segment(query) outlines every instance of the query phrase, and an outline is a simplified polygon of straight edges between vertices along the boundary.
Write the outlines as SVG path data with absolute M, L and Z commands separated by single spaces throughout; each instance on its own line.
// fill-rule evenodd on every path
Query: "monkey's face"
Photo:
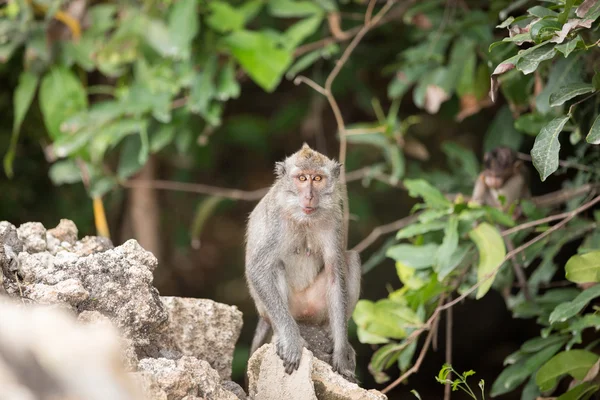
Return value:
M 334 161 L 304 145 L 302 149 L 282 162 L 276 163 L 276 173 L 283 190 L 278 195 L 280 204 L 284 206 L 292 217 L 298 220 L 316 219 L 320 216 L 325 217 L 331 213 L 325 212 L 339 205 L 340 189 L 336 187 L 341 165 Z
M 326 182 L 328 178 L 322 170 L 307 170 L 295 169 L 292 173 L 291 177 L 295 186 L 299 205 L 303 213 L 307 215 L 310 215 L 318 212 L 321 194 L 326 186 Z
M 484 156 L 484 165 L 485 169 L 483 173 L 484 181 L 485 185 L 489 188 L 498 190 L 503 186 L 505 182 L 514 172 L 515 163 L 517 161 L 515 152 L 511 149 L 507 147 L 499 147 L 487 152 Z

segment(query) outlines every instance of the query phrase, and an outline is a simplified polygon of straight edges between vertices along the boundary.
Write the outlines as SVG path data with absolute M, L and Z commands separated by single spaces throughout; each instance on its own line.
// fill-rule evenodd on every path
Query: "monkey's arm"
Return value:
M 508 207 L 516 201 L 520 200 L 523 195 L 528 192 L 528 188 L 526 188 L 526 181 L 523 175 L 519 173 L 517 173 L 507 180 L 500 190 L 499 189 L 498 194 L 504 196 L 505 200 L 504 207 Z
M 485 184 L 483 174 L 480 174 L 477 179 L 474 186 L 473 192 L 471 197 L 471 201 L 475 203 L 480 205 L 484 204 L 486 195 L 487 191 L 488 193 L 488 189 Z

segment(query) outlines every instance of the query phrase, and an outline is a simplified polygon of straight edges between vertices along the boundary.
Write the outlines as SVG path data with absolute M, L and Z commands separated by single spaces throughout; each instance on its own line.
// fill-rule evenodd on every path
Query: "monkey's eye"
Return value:
M 312 179 L 315 181 L 321 181 L 322 179 L 323 178 L 319 175 L 317 175 Z
M 307 179 L 305 175 L 300 175 L 298 178 L 299 180 L 303 182 L 307 180 L 305 179 Z

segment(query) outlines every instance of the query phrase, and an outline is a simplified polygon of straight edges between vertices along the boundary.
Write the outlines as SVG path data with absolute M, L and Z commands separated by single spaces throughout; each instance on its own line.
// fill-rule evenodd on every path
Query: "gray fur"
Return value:
M 360 260 L 357 252 L 346 252 L 344 240 L 342 198 L 345 194 L 345 187 L 338 179 L 341 165 L 304 145 L 297 153 L 276 164 L 276 181 L 250 215 L 246 238 L 246 277 L 251 295 L 261 317 L 253 342 L 251 353 L 266 341 L 271 326 L 277 339 L 276 347 L 288 374 L 297 369 L 305 342 L 300 333 L 297 321 L 317 325 L 328 323 L 333 341 L 332 368 L 347 377 L 353 377 L 355 366 L 355 354 L 347 339 L 347 323 L 358 299 L 360 288 Z M 311 176 L 320 175 L 324 178 L 314 185 L 316 204 L 314 212 L 306 214 L 300 203 L 300 193 L 295 180 L 301 171 L 310 171 Z

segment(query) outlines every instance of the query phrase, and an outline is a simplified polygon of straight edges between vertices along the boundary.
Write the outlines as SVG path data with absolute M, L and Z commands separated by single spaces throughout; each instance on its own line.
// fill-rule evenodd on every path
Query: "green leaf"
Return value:
M 583 310 L 588 303 L 595 298 L 600 296 L 600 285 L 595 285 L 580 293 L 576 298 L 569 302 L 558 305 L 550 315 L 548 320 L 552 324 L 558 322 L 563 322 L 576 315 L 582 310 Z M 596 265 L 600 268 L 600 264 Z
M 438 275 L 438 281 L 441 282 L 453 271 L 460 265 L 462 265 L 463 261 L 468 253 L 473 248 L 470 246 L 460 245 L 456 250 L 450 257 L 449 261 L 444 264 L 442 268 L 437 268 L 435 269 Z
M 415 269 L 427 268 L 433 265 L 435 261 L 435 256 L 438 249 L 438 244 L 429 243 L 421 246 L 417 246 L 408 244 L 400 244 L 392 247 L 387 250 L 386 255 L 391 258 Z
M 562 343 L 557 343 L 559 344 L 550 345 L 528 357 L 504 369 L 500 374 L 492 386 L 490 394 L 491 397 L 495 397 L 512 391 L 525 381 L 529 376 L 539 369 L 541 365 L 551 358 L 563 345 Z
M 383 299 L 375 303 L 367 300 L 360 300 L 357 304 L 353 313 L 353 318 L 357 325 L 358 329 L 359 338 L 361 342 L 374 344 L 385 343 L 389 341 L 387 338 L 398 339 L 402 339 L 406 337 L 406 326 L 416 327 L 422 324 L 421 319 L 408 307 L 387 299 Z
M 392 171 L 391 176 L 391 183 L 397 183 L 404 174 L 405 170 L 405 161 L 404 156 L 397 145 L 381 133 L 361 133 L 357 134 L 354 134 L 347 137 L 348 142 L 353 143 L 369 144 L 378 147 L 383 153 L 387 161 L 391 166 Z M 348 127 L 352 129 L 369 128 L 377 126 L 373 124 L 355 124 Z
M 6 174 L 9 178 L 13 178 L 13 169 L 12 167 L 21 126 L 35 94 L 39 79 L 37 75 L 27 71 L 23 71 L 19 77 L 19 82 L 14 92 L 13 97 L 14 117 L 12 133 L 8 150 L 4 158 L 4 169 Z
M 590 130 L 586 137 L 586 141 L 591 144 L 596 144 L 594 145 L 600 144 L 600 114 L 599 114 L 594 121 Z
M 451 215 L 444 232 L 444 238 L 442 243 L 439 247 L 436 254 L 436 265 L 438 270 L 446 270 L 452 263 L 452 256 L 458 248 L 459 235 L 458 234 L 458 217 L 455 215 Z
M 239 97 L 241 90 L 240 85 L 236 78 L 235 65 L 233 60 L 229 60 L 225 66 L 221 69 L 218 80 L 217 84 L 216 93 L 216 97 L 221 101 L 226 101 L 230 99 L 235 99 Z
M 584 254 L 572 256 L 568 261 L 565 267 L 566 274 L 566 278 L 572 282 L 579 283 L 600 282 L 600 251 L 595 251 Z
M 192 113 L 199 114 L 205 116 L 208 112 L 211 99 L 215 96 L 215 92 L 216 90 L 214 81 L 217 65 L 217 57 L 210 57 L 206 63 L 202 72 L 197 74 L 193 81 L 187 106 Z
M 284 40 L 285 45 L 289 50 L 293 50 L 300 44 L 308 37 L 314 33 L 319 27 L 323 19 L 321 14 L 315 16 L 304 19 L 296 23 L 286 30 L 284 34 L 285 42 Z
M 171 124 L 154 124 L 151 128 L 149 132 L 149 148 L 151 153 L 155 153 L 161 150 L 166 146 L 172 142 L 175 136 L 175 126 Z
M 169 33 L 173 44 L 177 47 L 176 51 L 184 58 L 189 58 L 191 51 L 191 44 L 194 38 L 197 34 L 199 30 L 199 18 L 196 10 L 197 0 L 178 0 L 172 7 L 169 17 L 168 26 L 169 24 Z M 209 6 L 216 4 L 226 4 L 218 2 L 210 2 Z
M 565 42 L 559 45 L 556 45 L 555 47 L 557 51 L 561 52 L 564 56 L 566 58 L 577 48 L 581 48 L 585 46 L 585 45 L 581 37 L 582 36 L 577 35 L 577 37 L 571 40 Z
M 244 27 L 245 21 L 244 15 L 231 5 L 225 2 L 217 1 L 212 1 L 208 3 L 211 13 L 207 19 L 207 24 L 214 30 L 221 33 L 225 33 L 231 31 L 236 31 L 240 30 Z
M 308 1 L 277 0 L 271 0 L 268 5 L 271 15 L 282 18 L 304 17 L 322 13 L 323 11 L 321 8 L 312 2 Z
M 569 119 L 568 115 L 553 119 L 551 122 L 544 126 L 535 140 L 531 153 L 533 164 L 540 175 L 540 178 L 543 182 L 551 174 L 558 169 L 559 163 L 559 158 L 560 144 L 558 137 L 564 126 Z
M 532 15 L 537 17 L 542 18 L 550 16 L 553 17 L 558 16 L 558 13 L 545 7 L 539 6 L 535 6 L 528 9 L 527 12 Z
M 558 90 L 559 87 L 568 85 L 572 83 L 576 83 L 583 82 L 583 78 L 584 64 L 579 54 L 577 54 L 566 59 L 560 59 L 550 67 L 550 73 L 547 80 L 546 85 L 540 94 L 535 98 L 536 109 L 542 114 L 547 114 L 551 109 L 549 102 L 550 95 Z
M 416 269 L 408 266 L 397 260 L 396 264 L 396 268 L 397 274 L 404 287 L 413 290 L 418 290 L 427 283 L 422 279 L 419 276 L 415 275 Z
M 588 351 L 576 349 L 562 352 L 556 355 L 542 366 L 539 370 L 536 376 L 536 382 L 541 391 L 548 391 L 555 387 L 561 376 L 567 374 L 578 380 L 582 380 L 590 369 L 598 360 L 600 356 Z
M 515 122 L 514 125 L 517 130 L 521 131 L 530 135 L 538 135 L 541 130 L 545 125 L 551 121 L 552 118 L 553 117 L 534 112 L 521 115 Z
M 398 366 L 403 373 L 409 368 L 412 363 L 413 358 L 417 347 L 417 342 L 418 341 L 414 340 L 402 350 L 398 358 Z
M 571 9 L 575 2 L 575 0 L 565 0 L 564 2 L 564 6 L 563 10 L 558 17 L 558 21 L 561 25 L 566 23 L 568 19 Z
M 64 184 L 71 184 L 76 183 L 81 181 L 81 172 L 79 168 L 76 164 L 74 160 L 67 159 L 65 160 L 60 160 L 51 165 L 49 171 L 49 176 L 54 185 L 57 186 Z
M 557 31 L 561 31 L 562 25 L 563 24 L 551 18 L 542 19 L 532 25 L 530 28 L 529 34 L 535 43 L 540 43 L 551 39 Z
M 521 53 L 521 56 L 516 64 L 516 68 L 523 72 L 526 75 L 531 73 L 535 71 L 538 67 L 541 62 L 548 60 L 554 57 L 555 53 L 555 49 L 553 44 L 546 44 L 532 51 L 525 54 Z
M 497 228 L 489 224 L 484 222 L 470 232 L 469 236 L 478 248 L 479 254 L 479 263 L 477 271 L 477 279 L 480 284 L 475 298 L 479 299 L 485 295 L 491 287 L 495 278 L 497 271 L 493 273 L 491 277 L 486 277 L 498 268 L 503 261 L 506 254 L 505 243 Z
M 285 71 L 289 66 L 293 59 L 292 52 L 288 49 L 282 49 L 276 40 L 266 33 L 256 32 L 241 30 L 232 33 L 223 39 L 229 48 L 232 54 L 252 79 L 266 91 L 271 92 L 277 87 Z
M 555 107 L 561 105 L 565 102 L 571 99 L 580 95 L 593 92 L 595 90 L 592 84 L 582 83 L 573 83 L 569 85 L 561 87 L 558 91 L 551 94 L 550 99 L 550 106 Z
M 297 59 L 295 63 L 290 67 L 286 73 L 286 78 L 291 79 L 299 73 L 313 64 L 320 58 L 329 58 L 335 53 L 339 52 L 339 46 L 332 44 L 321 49 L 315 50 L 304 55 Z
M 152 47 L 157 53 L 163 57 L 173 57 L 178 56 L 181 49 L 179 48 L 171 37 L 169 29 L 165 23 L 161 20 L 155 19 L 144 19 L 144 21 L 142 33 L 148 45 Z
M 142 168 L 144 164 L 139 162 L 139 158 L 138 155 L 142 147 L 141 140 L 139 135 L 132 135 L 124 139 L 123 149 L 122 147 L 119 159 L 119 163 L 117 171 L 117 176 L 124 181 L 136 173 Z
M 76 76 L 69 69 L 59 66 L 55 66 L 44 77 L 41 83 L 39 95 L 40 106 L 46 127 L 50 136 L 53 140 L 57 140 L 65 135 L 61 129 L 61 124 L 69 118 L 79 112 L 87 108 L 87 96 L 84 88 Z
M 596 393 L 600 387 L 598 385 L 591 382 L 584 382 L 574 387 L 567 392 L 558 397 L 557 400 L 586 400 L 590 398 L 592 394 Z
M 428 72 L 427 65 L 409 65 L 396 72 L 394 79 L 390 83 L 388 87 L 388 96 L 390 99 L 401 98 L 422 76 Z
M 484 151 L 489 151 L 500 146 L 507 146 L 518 151 L 523 139 L 523 135 L 518 132 L 515 128 L 515 123 L 514 118 L 508 106 L 504 105 L 496 114 L 485 134 L 484 141 Z
M 426 181 L 421 179 L 404 179 L 404 184 L 408 190 L 411 197 L 422 197 L 427 205 L 432 208 L 447 208 L 452 206 L 452 203 L 436 188 L 431 185 Z
M 471 59 L 471 66 L 473 69 L 471 77 L 474 75 L 474 66 L 473 62 L 475 55 L 475 42 L 470 38 L 463 36 L 459 36 L 457 40 L 453 44 L 448 63 L 449 68 L 448 77 L 451 83 L 455 83 L 459 84 L 464 70 L 470 64 L 467 64 L 468 60 Z M 454 90 L 454 87 L 449 87 L 449 94 Z M 460 88 L 464 90 L 464 87 Z
M 403 239 L 412 237 L 433 231 L 441 230 L 445 228 L 447 224 L 445 221 L 433 221 L 426 223 L 415 223 L 408 226 L 402 229 L 397 232 L 396 239 Z

